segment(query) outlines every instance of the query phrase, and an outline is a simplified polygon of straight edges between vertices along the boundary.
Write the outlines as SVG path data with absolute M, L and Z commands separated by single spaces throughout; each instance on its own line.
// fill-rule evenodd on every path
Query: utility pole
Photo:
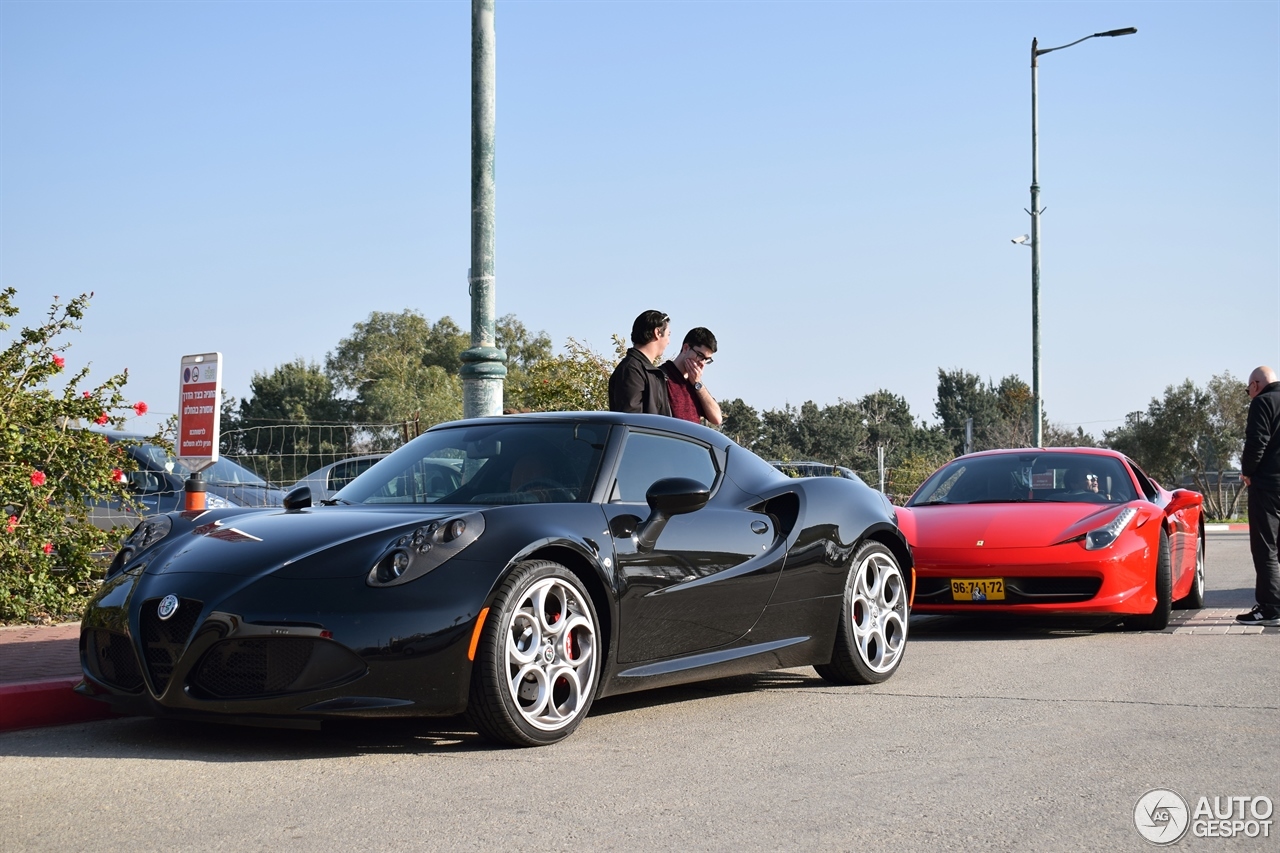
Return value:
M 462 353 L 463 413 L 466 418 L 500 415 L 502 411 L 504 380 L 506 375 L 505 353 L 496 348 L 496 288 L 494 272 L 495 168 L 495 83 L 496 73 L 494 0 L 472 0 L 471 261 L 468 277 L 471 306 L 471 347 Z
M 1070 47 L 1092 38 L 1125 36 L 1137 33 L 1136 28 L 1130 27 L 1095 33 L 1062 46 L 1042 49 L 1038 47 L 1038 40 L 1033 38 L 1031 45 L 1031 130 L 1032 152 L 1032 181 L 1030 189 L 1030 211 L 1031 221 L 1030 242 L 1032 265 L 1031 279 L 1032 295 L 1032 340 L 1033 352 L 1032 383 L 1034 410 L 1034 447 L 1043 447 L 1043 402 L 1041 382 L 1040 299 L 1040 217 L 1044 210 L 1040 205 L 1040 190 L 1038 173 L 1038 58 L 1043 55 Z

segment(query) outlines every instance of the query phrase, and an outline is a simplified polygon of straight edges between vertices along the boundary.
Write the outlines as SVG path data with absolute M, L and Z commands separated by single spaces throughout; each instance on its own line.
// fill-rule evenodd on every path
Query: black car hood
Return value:
M 199 514 L 189 513 L 175 514 L 174 531 L 145 558 L 147 574 L 212 573 L 248 577 L 270 573 L 282 578 L 362 577 L 372 568 L 373 562 L 394 539 L 436 519 L 453 517 L 467 512 L 458 508 L 424 509 L 349 507 L 336 506 L 287 511 L 280 509 Z

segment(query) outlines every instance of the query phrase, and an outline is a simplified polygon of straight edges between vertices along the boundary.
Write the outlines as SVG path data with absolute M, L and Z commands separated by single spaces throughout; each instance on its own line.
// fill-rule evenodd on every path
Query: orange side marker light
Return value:
M 480 612 L 475 625 L 469 647 L 468 654 L 469 661 L 474 661 L 475 654 L 478 644 L 482 629 L 489 611 L 489 607 L 484 607 Z

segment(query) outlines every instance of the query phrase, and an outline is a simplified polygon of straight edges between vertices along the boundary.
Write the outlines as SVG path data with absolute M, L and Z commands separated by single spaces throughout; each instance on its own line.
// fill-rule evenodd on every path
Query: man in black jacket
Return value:
M 665 374 L 654 362 L 661 357 L 670 341 L 670 318 L 661 311 L 651 310 L 642 313 L 634 321 L 631 334 L 632 346 L 611 375 L 609 383 L 609 407 L 610 411 L 672 415 Z
M 1252 610 L 1236 617 L 1238 623 L 1267 626 L 1280 626 L 1280 566 L 1278 550 L 1280 539 L 1280 386 L 1275 371 L 1267 366 L 1260 366 L 1251 373 L 1247 388 L 1251 400 L 1241 461 L 1242 480 L 1248 489 L 1248 506 L 1250 545 L 1256 573 L 1256 605 Z

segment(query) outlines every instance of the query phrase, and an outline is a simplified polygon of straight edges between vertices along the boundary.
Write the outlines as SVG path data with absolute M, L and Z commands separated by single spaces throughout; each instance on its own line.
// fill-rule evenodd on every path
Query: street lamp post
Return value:
M 1039 202 L 1040 189 L 1038 178 L 1038 113 L 1037 96 L 1038 56 L 1070 47 L 1092 38 L 1121 36 L 1135 34 L 1138 29 L 1130 27 L 1096 33 L 1058 47 L 1039 49 L 1037 39 L 1033 38 L 1031 48 L 1032 180 L 1030 188 L 1030 213 L 1031 219 L 1030 244 L 1032 259 L 1032 317 L 1034 428 L 1035 447 L 1043 446 L 1043 400 L 1041 390 L 1039 296 L 1040 286 L 1040 215 L 1042 211 Z
M 469 293 L 471 301 L 471 347 L 462 353 L 463 415 L 468 418 L 502 414 L 503 388 L 506 374 L 505 353 L 496 347 L 494 254 L 495 186 L 495 53 L 494 0 L 472 0 L 472 29 L 471 264 L 469 272 Z

